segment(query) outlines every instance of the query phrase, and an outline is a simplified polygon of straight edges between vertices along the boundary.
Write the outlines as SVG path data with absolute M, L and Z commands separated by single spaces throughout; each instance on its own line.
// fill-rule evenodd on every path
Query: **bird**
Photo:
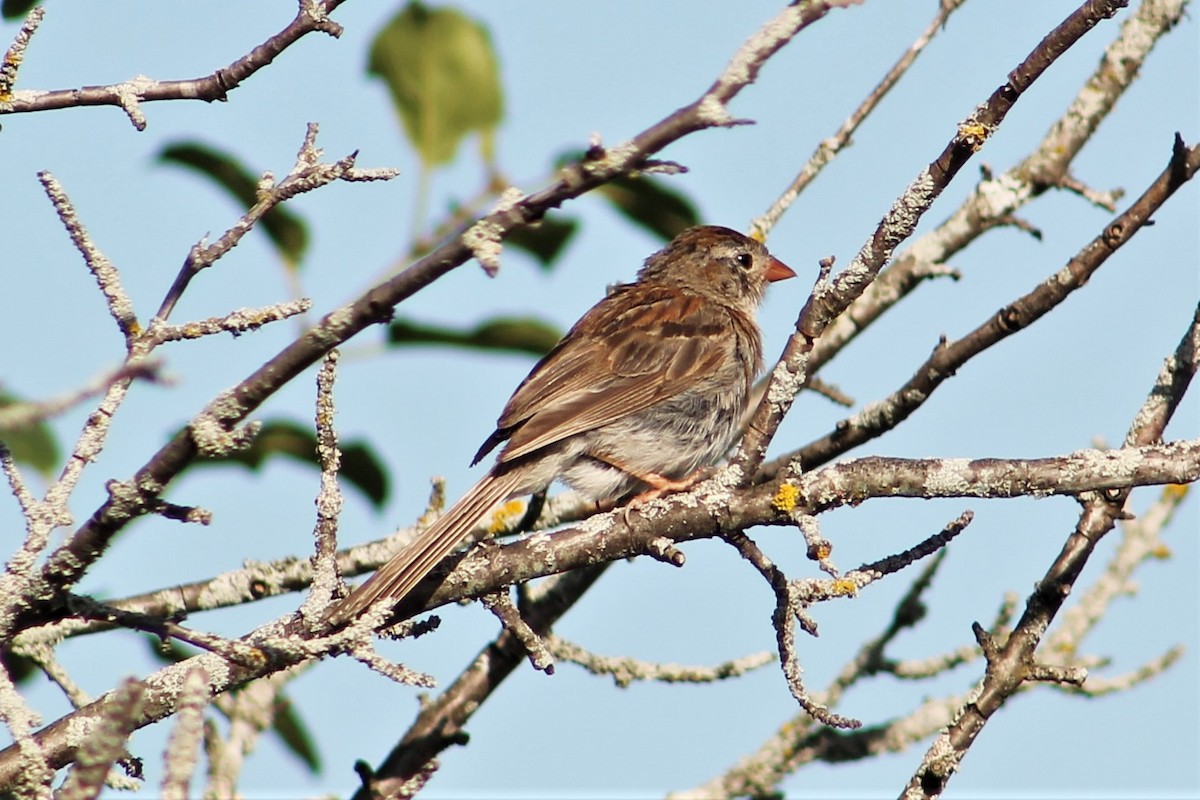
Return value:
M 724 226 L 690 226 L 645 260 L 633 283 L 619 284 L 587 312 L 533 368 L 505 405 L 494 430 L 476 453 L 472 467 L 503 442 L 493 466 L 465 495 L 345 598 L 331 605 L 324 619 L 333 626 L 344 625 L 387 597 L 394 607 L 453 550 L 494 506 L 515 497 L 544 491 L 556 478 L 596 501 L 651 497 L 690 487 L 705 470 L 719 462 L 736 439 L 754 379 L 762 367 L 762 343 L 755 315 L 768 283 L 796 276 L 792 269 L 771 255 L 763 243 Z

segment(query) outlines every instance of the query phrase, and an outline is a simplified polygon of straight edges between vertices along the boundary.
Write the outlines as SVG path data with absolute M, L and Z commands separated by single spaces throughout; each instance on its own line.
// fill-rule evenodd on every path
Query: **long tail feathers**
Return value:
M 489 473 L 446 512 L 349 595 L 330 609 L 325 618 L 333 625 L 340 625 L 356 617 L 376 602 L 388 596 L 395 603 L 400 601 L 452 551 L 456 548 L 491 507 L 515 494 L 521 478 L 514 471 L 497 476 Z

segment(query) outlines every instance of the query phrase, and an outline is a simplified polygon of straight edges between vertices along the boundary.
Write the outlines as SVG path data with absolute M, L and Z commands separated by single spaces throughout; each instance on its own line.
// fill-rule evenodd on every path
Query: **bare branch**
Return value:
M 521 616 L 507 591 L 497 591 L 480 597 L 482 604 L 498 618 L 506 631 L 512 634 L 526 650 L 532 667 L 549 675 L 554 674 L 554 658 L 548 646 Z
M 1084 640 L 1104 616 L 1114 601 L 1129 593 L 1134 571 L 1148 560 L 1162 557 L 1168 551 L 1160 536 L 1187 494 L 1186 487 L 1170 485 L 1163 488 L 1157 500 L 1137 520 L 1127 519 L 1120 521 L 1121 538 L 1116 550 L 1107 563 L 1104 570 L 1079 597 L 1076 603 L 1062 613 L 1055 629 L 1047 638 L 1043 649 L 1050 654 L 1073 654 L 1078 652 Z
M 52 646 L 45 642 L 39 642 L 31 646 L 13 645 L 13 652 L 31 659 L 52 683 L 59 688 L 74 708 L 81 708 L 91 702 L 91 696 L 79 686 L 77 682 L 71 677 L 58 659 Z
M 81 596 L 72 596 L 69 602 L 71 610 L 85 620 L 93 620 L 150 633 L 164 640 L 172 638 L 216 654 L 233 663 L 252 669 L 262 669 L 266 664 L 269 656 L 260 647 L 235 639 L 229 639 L 205 632 L 188 629 L 170 620 L 165 620 L 115 608 Z
M 764 214 L 750 222 L 750 236 L 765 242 L 770 231 L 795 200 L 820 173 L 851 141 L 853 134 L 891 89 L 897 84 L 938 32 L 943 29 L 951 14 L 961 6 L 965 0 L 948 0 L 940 3 L 935 17 L 863 101 L 842 124 L 834 135 L 822 141 L 789 186 Z
M 846 310 L 854 299 L 861 295 L 890 258 L 896 247 L 910 236 L 926 211 L 970 158 L 984 145 L 1025 91 L 1047 70 L 1052 63 L 1101 20 L 1112 16 L 1126 3 L 1122 0 L 1088 1 L 1043 39 L 990 97 L 959 125 L 954 136 L 942 152 L 909 185 L 847 268 L 838 275 L 830 289 L 815 291 L 800 313 L 796 328 L 774 370 L 766 395 L 751 419 L 733 461 L 744 482 L 750 482 L 764 459 L 768 444 L 807 377 L 809 355 L 816 340 L 833 319 Z
M 188 790 L 197 762 L 197 750 L 203 738 L 203 712 L 210 702 L 208 676 L 202 668 L 197 667 L 186 675 L 178 703 L 178 710 L 164 754 L 164 774 L 160 789 L 160 797 L 164 800 L 186 800 L 189 795 Z
M 720 776 L 692 789 L 668 795 L 676 800 L 767 796 L 777 791 L 778 784 L 787 775 L 814 761 L 837 763 L 866 758 L 882 753 L 901 751 L 947 725 L 964 700 L 964 696 L 928 699 L 906 716 L 853 731 L 837 731 L 822 726 L 803 712 L 784 722 L 767 741 Z M 925 616 L 925 607 L 922 599 L 947 551 L 942 548 L 925 566 L 896 606 L 892 619 L 880 634 L 867 640 L 817 699 L 831 708 L 835 706 L 850 688 L 863 679 L 882 672 L 902 676 L 901 663 L 885 657 L 884 651 L 900 632 L 915 627 Z M 1001 627 L 1011 616 L 1011 606 L 1000 609 L 994 624 Z M 960 662 L 952 654 L 929 661 L 939 661 L 948 669 Z M 980 650 L 972 646 L 965 658 L 978 657 Z
M 160 317 L 153 318 L 145 334 L 146 346 L 152 347 L 162 343 L 199 338 L 227 331 L 236 337 L 248 331 L 254 331 L 269 323 L 305 313 L 312 308 L 312 302 L 307 297 L 255 309 L 239 309 L 221 317 L 214 317 L 178 325 L 169 325 Z
M 356 152 L 330 164 L 320 162 L 322 151 L 316 148 L 317 124 L 309 123 L 295 162 L 287 176 L 277 183 L 271 173 L 264 173 L 258 185 L 258 200 L 240 219 L 211 245 L 204 239 L 193 246 L 155 316 L 155 320 L 166 320 L 194 277 L 203 270 L 209 267 L 235 247 L 265 214 L 277 205 L 299 195 L 339 180 L 387 180 L 399 173 L 395 170 L 385 169 L 366 172 L 355 168 Z
M 4 111 L 6 105 L 12 102 L 13 98 L 12 90 L 16 82 L 18 71 L 24 59 L 26 50 L 33 35 L 44 18 L 45 10 L 43 6 L 36 6 L 28 12 L 22 25 L 0 64 L 0 114 Z
M 632 658 L 600 656 L 555 635 L 546 637 L 546 644 L 552 654 L 560 660 L 577 664 L 592 674 L 611 676 L 617 686 L 624 688 L 637 681 L 657 681 L 667 683 L 707 683 L 739 676 L 770 663 L 776 658 L 772 652 L 757 653 L 713 666 L 690 666 L 650 662 Z
M 127 349 L 132 349 L 134 340 L 141 331 L 132 303 L 122 285 L 116 268 L 91 240 L 85 228 L 79 220 L 74 207 L 56 178 L 50 172 L 42 170 L 38 176 L 61 221 L 94 277 L 107 302 L 110 313 L 124 337 Z
M 413 592 L 414 601 L 396 608 L 402 618 L 449 603 L 476 597 L 506 586 L 602 562 L 624 559 L 646 553 L 651 541 L 662 536 L 676 543 L 718 536 L 753 526 L 793 524 L 793 513 L 815 513 L 876 498 L 898 497 L 941 498 L 1076 495 L 1085 492 L 1122 491 L 1133 486 L 1185 483 L 1200 479 L 1200 439 L 1108 451 L 1086 450 L 1050 459 L 910 459 L 867 457 L 830 465 L 793 479 L 733 491 L 714 478 L 689 491 L 646 503 L 642 513 L 626 515 L 620 512 L 597 515 L 582 525 L 509 543 L 471 549 L 458 560 L 435 571 Z
M 363 785 L 354 793 L 353 800 L 367 800 L 380 796 L 392 796 L 405 787 L 427 778 L 438 754 L 447 748 L 465 741 L 464 726 L 487 698 L 526 657 L 526 649 L 508 629 L 495 640 L 484 647 L 453 683 L 437 697 L 423 706 L 417 717 L 398 744 L 377 769 L 364 776 Z M 549 580 L 521 608 L 524 619 L 538 635 L 545 635 L 564 612 L 572 606 L 603 573 L 606 565 L 594 565 Z
M 1180 20 L 1185 0 L 1147 0 L 1122 27 L 1120 35 L 1108 48 L 1104 58 L 1064 115 L 1054 124 L 1032 156 L 994 181 L 989 174 L 962 207 L 937 229 L 919 239 L 892 265 L 821 335 L 810 358 L 810 372 L 829 359 L 859 332 L 929 275 L 928 267 L 936 268 L 986 229 L 1011 216 L 1017 208 L 1042 192 L 1047 186 L 1060 184 L 1068 165 L 1135 78 L 1143 61 L 1159 38 Z M 772 478 L 783 461 L 778 459 L 762 468 L 761 477 Z M 822 462 L 806 453 L 805 464 Z
M 777 596 L 777 603 L 772 619 L 776 634 L 781 667 L 791 693 L 803 710 L 818 721 L 833 728 L 856 729 L 862 726 L 861 721 L 836 714 L 812 695 L 803 682 L 803 672 L 795 644 L 795 624 L 798 613 L 807 603 L 793 589 L 796 584 L 788 584 L 788 591 Z
M 1123 692 L 1162 674 L 1173 665 L 1184 655 L 1185 649 L 1181 646 L 1175 646 L 1129 673 L 1109 678 L 1099 678 L 1089 674 L 1081 686 L 1069 685 L 1058 687 L 1069 693 L 1090 697 L 1099 697 L 1109 694 Z
M 54 776 L 54 769 L 50 763 L 47 753 L 33 733 L 41 724 L 40 716 L 31 709 L 16 687 L 6 666 L 0 663 L 0 716 L 13 740 L 13 747 L 16 751 L 16 771 L 10 784 L 12 788 L 19 796 L 50 800 L 51 796 L 50 786 Z
M 0 439 L 0 467 L 3 471 L 8 481 L 11 492 L 17 500 L 23 514 L 28 520 L 35 512 L 38 503 L 30 492 L 22 477 L 19 469 L 8 447 Z
M 117 368 L 95 379 L 79 389 L 62 396 L 38 402 L 22 402 L 0 407 L 0 429 L 14 429 L 33 425 L 61 414 L 89 399 L 108 390 L 112 385 L 120 381 L 140 379 L 158 383 L 164 382 L 161 361 L 134 357 Z
M 1077 526 L 1027 601 L 1025 611 L 1008 640 L 989 656 L 989 666 L 974 700 L 963 708 L 953 724 L 935 740 L 903 792 L 906 799 L 939 795 L 957 766 L 990 718 L 1025 684 L 1034 661 L 1034 652 L 1077 581 L 1095 547 L 1121 516 L 1129 493 L 1127 488 L 1107 493 L 1090 493 L 1082 498 L 1083 507 Z M 1126 445 L 1158 440 L 1199 365 L 1197 343 L 1200 332 L 1200 314 L 1198 310 L 1174 354 L 1167 361 L 1147 399 L 1135 417 L 1126 438 Z M 1172 172 L 1175 182 L 1196 170 L 1178 138 Z M 1200 148 L 1194 148 L 1190 156 L 1195 157 Z
M 256 72 L 269 64 L 286 49 L 308 33 L 320 31 L 335 37 L 340 36 L 342 28 L 327 16 L 345 0 L 300 0 L 298 14 L 289 25 L 241 58 L 205 77 L 191 79 L 156 81 L 141 75 L 119 84 L 47 91 L 28 90 L 13 92 L 7 97 L 0 97 L 0 114 L 22 113 L 83 106 L 112 105 L 123 109 L 138 130 L 144 130 L 146 123 L 139 106 L 142 102 L 166 100 L 202 100 L 208 102 L 227 99 L 227 94 Z
M 412 670 L 402 665 L 388 660 L 381 656 L 371 646 L 360 646 L 351 651 L 354 658 L 365 665 L 373 671 L 398 683 L 429 688 L 436 686 L 436 682 L 432 676 Z
M 98 724 L 80 743 L 76 760 L 63 785 L 55 796 L 63 800 L 88 800 L 97 796 L 105 783 L 109 769 L 114 762 L 125 755 L 125 744 L 134 728 L 143 706 L 143 689 L 138 682 L 131 679 L 126 681 L 115 691 L 105 713 L 97 720 Z
M 763 471 L 764 475 L 777 474 L 781 464 L 798 459 L 805 465 L 820 464 L 895 427 L 922 406 L 939 386 L 972 358 L 1042 318 L 1088 281 L 1110 256 L 1144 226 L 1167 199 L 1200 168 L 1200 145 L 1185 151 L 1178 141 L 1170 162 L 1159 176 L 1128 209 L 1114 219 L 1064 266 L 1028 293 L 1007 305 L 971 332 L 953 342 L 941 341 L 927 360 L 914 373 L 913 377 L 884 400 L 870 404 L 857 414 L 838 423 L 834 431 L 802 448 L 799 452 L 783 456 Z
M 619 175 L 638 169 L 649 157 L 678 138 L 721 123 L 719 110 L 754 79 L 763 62 L 805 27 L 826 14 L 831 5 L 815 3 L 789 7 L 751 39 L 709 91 L 694 103 L 683 107 L 621 145 L 563 169 L 555 183 L 529 195 L 506 211 L 489 214 L 480 221 L 497 226 L 501 240 L 514 230 L 541 218 L 547 211 Z M 388 319 L 393 306 L 461 264 L 473 255 L 460 236 L 451 238 L 413 264 L 344 307 L 337 309 L 232 389 L 214 398 L 198 418 L 224 430 L 232 430 L 264 401 L 330 350 L 368 327 Z M 102 554 L 114 534 L 133 519 L 148 512 L 156 496 L 200 453 L 190 425 L 151 457 L 130 482 L 143 490 L 110 497 L 47 562 L 42 575 L 54 585 L 71 585 Z M 199 264 L 203 264 L 213 248 L 194 248 L 157 316 L 165 317 Z M 333 165 L 338 177 L 351 173 L 352 158 Z M 237 225 L 226 237 L 238 238 Z M 0 637 L 7 634 L 0 620 Z
M 237 782 L 244 765 L 245 757 L 255 749 L 262 733 L 272 727 L 280 695 L 289 683 L 300 674 L 302 668 L 292 668 L 252 682 L 235 691 L 217 697 L 211 702 L 229 718 L 228 737 L 223 741 L 213 728 L 208 731 L 206 746 L 209 757 L 209 781 L 204 793 L 208 797 L 238 797 Z
M 316 619 L 335 592 L 339 581 L 336 559 L 338 527 L 344 499 L 337 480 L 341 464 L 341 454 L 333 421 L 335 411 L 333 392 L 337 366 L 340 356 L 339 351 L 333 349 L 326 357 L 317 378 L 317 395 L 315 419 L 318 455 L 321 467 L 320 491 L 316 499 L 317 517 L 314 531 L 315 547 L 312 588 L 302 613 L 311 613 Z

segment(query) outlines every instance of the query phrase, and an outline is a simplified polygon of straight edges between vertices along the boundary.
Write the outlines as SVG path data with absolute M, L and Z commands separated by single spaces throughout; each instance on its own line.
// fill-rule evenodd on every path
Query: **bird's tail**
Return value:
M 491 507 L 519 492 L 519 469 L 500 475 L 487 474 L 446 512 L 349 595 L 331 608 L 325 617 L 332 625 L 340 625 L 356 617 L 376 602 L 386 597 L 397 603 L 404 597 L 450 553 L 454 550 Z

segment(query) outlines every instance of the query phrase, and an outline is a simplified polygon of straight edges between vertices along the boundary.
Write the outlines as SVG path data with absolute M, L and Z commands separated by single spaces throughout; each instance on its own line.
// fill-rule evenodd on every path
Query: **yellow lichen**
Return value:
M 959 125 L 958 130 L 958 135 L 959 139 L 970 145 L 973 152 L 978 152 L 982 147 L 989 135 L 989 131 L 986 126 L 974 120 L 968 120 Z
M 795 509 L 798 502 L 800 493 L 798 487 L 793 484 L 785 483 L 780 485 L 772 500 L 772 506 L 781 512 L 790 513 Z
M 842 578 L 834 580 L 832 589 L 834 596 L 856 596 L 858 588 L 856 583 L 849 579 Z
M 1073 655 L 1076 651 L 1076 647 L 1074 643 L 1066 641 L 1061 641 L 1056 644 L 1054 648 L 1056 652 L 1067 655 Z
M 526 506 L 525 501 L 517 499 L 506 502 L 496 510 L 488 527 L 488 533 L 495 535 L 505 532 L 523 516 Z
M 1188 494 L 1189 486 L 1185 484 L 1169 484 L 1164 487 L 1163 491 L 1164 499 L 1168 499 L 1177 501 L 1181 500 Z
M 1171 558 L 1173 554 L 1170 548 L 1163 544 L 1161 544 L 1151 550 L 1149 554 L 1152 557 L 1158 560 L 1167 560 Z

